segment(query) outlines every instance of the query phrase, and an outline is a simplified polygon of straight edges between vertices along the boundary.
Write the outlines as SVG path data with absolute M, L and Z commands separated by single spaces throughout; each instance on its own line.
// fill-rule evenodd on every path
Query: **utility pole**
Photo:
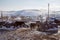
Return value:
M 49 8 L 50 4 L 48 2 L 48 21 L 49 19 Z
M 3 22 L 3 14 L 1 10 L 1 19 Z
M 50 22 L 48 22 L 49 20 L 49 8 L 50 4 L 48 2 L 48 10 L 47 14 L 48 12 L 46 20 L 46 24 Z

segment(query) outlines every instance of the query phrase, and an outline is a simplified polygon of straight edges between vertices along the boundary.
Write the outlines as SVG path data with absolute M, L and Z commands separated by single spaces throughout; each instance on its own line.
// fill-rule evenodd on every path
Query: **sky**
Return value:
M 43 9 L 47 10 L 48 6 L 48 2 L 50 5 L 50 10 L 60 10 L 60 0 L 0 0 L 0 11 L 16 11 L 14 10 L 18 11 L 17 10 L 30 9 L 39 9 L 39 10 Z

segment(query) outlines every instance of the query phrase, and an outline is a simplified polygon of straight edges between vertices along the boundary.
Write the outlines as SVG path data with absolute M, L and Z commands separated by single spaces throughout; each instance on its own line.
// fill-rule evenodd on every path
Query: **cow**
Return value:
M 39 30 L 40 27 L 41 29 L 41 25 L 40 21 L 35 21 L 30 23 L 30 28 L 31 30 L 36 29 L 34 30 Z
M 0 27 L 2 27 L 5 23 L 5 21 L 1 21 L 0 23 Z
M 16 27 L 18 26 L 21 27 L 26 27 L 26 25 L 24 21 L 17 21 L 13 24 L 15 28 Z
M 38 21 L 36 21 L 37 28 L 38 32 L 40 30 L 42 30 L 42 22 Z
M 60 21 L 56 19 L 53 21 L 58 25 L 60 25 Z
M 30 28 L 31 30 L 35 29 L 36 25 L 36 23 L 30 23 Z
M 14 22 L 10 23 L 8 22 L 4 22 L 6 23 L 2 26 L 8 27 L 6 28 L 11 28 L 9 27 L 14 26 Z

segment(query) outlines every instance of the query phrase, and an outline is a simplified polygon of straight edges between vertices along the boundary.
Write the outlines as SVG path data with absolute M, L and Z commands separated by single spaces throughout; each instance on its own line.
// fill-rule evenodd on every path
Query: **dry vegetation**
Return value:
M 29 29 L 25 28 L 23 28 L 13 31 L 5 31 L 1 33 L 0 34 L 0 40 L 59 40 L 59 39 L 60 35 L 59 37 L 60 34 L 54 35 L 47 35 L 41 32 L 35 31 L 33 29 L 33 31 L 28 28 Z

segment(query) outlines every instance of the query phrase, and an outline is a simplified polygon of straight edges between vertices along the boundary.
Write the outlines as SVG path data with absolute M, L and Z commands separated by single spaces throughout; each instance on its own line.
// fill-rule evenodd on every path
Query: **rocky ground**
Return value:
M 37 31 L 31 30 L 28 28 L 21 28 L 19 29 L 18 29 L 14 31 L 0 31 L 0 40 L 59 40 L 60 36 L 59 37 L 60 34 L 60 33 L 59 33 L 52 35 L 47 35 L 44 33 Z

